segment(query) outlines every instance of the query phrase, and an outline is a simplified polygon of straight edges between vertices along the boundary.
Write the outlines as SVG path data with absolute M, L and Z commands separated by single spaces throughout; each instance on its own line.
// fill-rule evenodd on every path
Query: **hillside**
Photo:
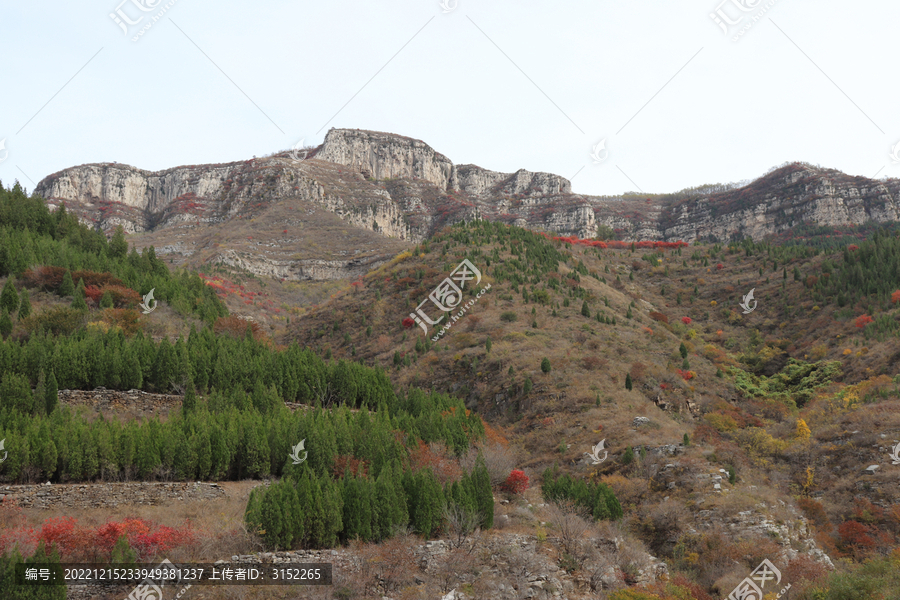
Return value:
M 389 369 L 399 386 L 425 385 L 454 395 L 493 422 L 503 424 L 532 478 L 555 463 L 574 475 L 608 482 L 626 509 L 626 518 L 652 553 L 691 572 L 705 589 L 726 595 L 732 585 L 722 553 L 745 552 L 727 544 L 760 543 L 761 552 L 779 555 L 781 565 L 829 565 L 826 556 L 860 558 L 896 547 L 900 525 L 896 512 L 900 498 L 890 482 L 895 475 L 887 459 L 893 439 L 900 438 L 900 381 L 895 377 L 900 319 L 900 238 L 881 236 L 835 254 L 821 254 L 806 245 L 778 246 L 745 242 L 728 246 L 642 243 L 633 248 L 567 238 L 553 241 L 523 230 L 482 222 L 448 230 L 401 255 L 293 325 L 287 337 L 327 357 L 348 358 Z M 442 313 L 427 298 L 464 258 L 481 271 L 481 282 L 462 291 L 465 314 L 440 336 L 441 324 L 422 330 L 413 319 L 420 301 L 433 321 Z M 781 521 L 796 523 L 807 534 L 768 533 L 777 539 L 791 538 L 790 547 L 774 548 L 756 534 Z M 603 438 L 611 459 L 593 468 L 583 456 Z M 747 315 L 738 305 L 752 287 L 759 306 Z M 725 543 L 716 532 L 729 521 L 737 538 Z
M 490 220 L 458 223 L 358 271 L 349 283 L 334 281 L 331 296 L 310 294 L 301 313 L 272 299 L 307 292 L 294 282 L 246 273 L 240 281 L 221 264 L 201 272 L 171 269 L 152 247 L 130 251 L 122 231 L 108 237 L 15 188 L 0 195 L 0 436 L 10 457 L 1 464 L 0 590 L 21 555 L 49 563 L 40 541 L 68 560 L 102 561 L 131 552 L 142 559 L 263 561 L 334 550 L 341 566 L 332 597 L 509 598 L 708 599 L 727 596 L 764 558 L 777 566 L 797 599 L 842 600 L 844 588 L 887 600 L 895 589 L 900 507 L 889 451 L 900 434 L 900 381 L 896 376 L 900 330 L 900 240 L 890 228 L 801 229 L 797 239 L 724 244 L 644 241 L 638 243 L 555 237 Z M 226 305 L 268 316 L 284 333 L 227 314 Z M 147 316 L 135 309 L 151 286 L 158 290 L 159 308 Z M 34 483 L 75 489 L 73 509 Z M 446 171 L 436 167 L 419 174 L 437 179 Z M 115 511 L 96 499 L 111 494 Z

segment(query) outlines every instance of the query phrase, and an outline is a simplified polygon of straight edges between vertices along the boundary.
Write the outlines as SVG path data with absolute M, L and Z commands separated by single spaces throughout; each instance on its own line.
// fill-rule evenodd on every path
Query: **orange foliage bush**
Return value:
M 217 334 L 225 334 L 237 338 L 243 338 L 247 331 L 248 327 L 250 328 L 253 338 L 259 341 L 267 339 L 259 324 L 254 321 L 245 320 L 235 316 L 225 316 L 217 319 L 214 325 L 214 332 Z

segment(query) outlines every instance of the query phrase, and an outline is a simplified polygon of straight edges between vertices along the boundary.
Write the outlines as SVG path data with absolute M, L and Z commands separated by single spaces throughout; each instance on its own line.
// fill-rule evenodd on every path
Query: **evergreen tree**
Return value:
M 582 305 L 581 311 L 581 315 L 586 317 L 590 317 L 590 311 L 588 305 L 586 301 L 584 301 Z
M 109 253 L 111 257 L 120 259 L 125 258 L 128 252 L 128 244 L 125 238 L 124 229 L 120 226 L 118 226 L 115 231 L 109 243 Z
M 533 384 L 530 378 L 526 378 L 526 379 L 523 385 L 523 394 L 526 395 L 532 390 L 533 386 Z
M 494 503 L 489 474 L 483 456 L 479 452 L 471 477 L 472 486 L 476 508 L 481 517 L 481 525 L 482 529 L 489 529 L 493 526 L 494 508 Z
M 8 312 L 4 308 L 0 314 L 0 334 L 4 339 L 11 334 L 13 328 L 13 324 Z
M 51 415 L 58 405 L 58 386 L 56 377 L 54 371 L 51 369 L 49 376 L 46 378 L 44 394 L 44 404 L 47 415 Z
M 182 410 L 185 414 L 193 412 L 196 408 L 197 404 L 197 397 L 195 388 L 192 380 L 189 380 L 182 400 Z
M 99 306 L 104 309 L 109 308 L 114 308 L 114 302 L 111 294 L 107 289 L 103 294 L 100 300 Z
M 627 375 L 626 373 L 625 386 L 626 390 L 630 391 L 634 388 L 633 387 L 632 379 L 629 372 Z
M 546 374 L 548 374 L 551 370 L 551 365 L 549 359 L 545 357 L 545 358 L 542 359 L 541 364 L 541 371 Z
M 18 314 L 18 318 L 21 319 L 27 318 L 31 313 L 32 308 L 31 306 L 30 297 L 27 288 L 23 288 L 20 294 L 20 302 Z
M 683 341 L 680 345 L 679 350 L 681 357 L 684 359 L 688 356 L 688 351 Z
M 71 272 L 67 270 L 64 275 L 61 283 L 58 289 L 58 295 L 62 297 L 70 296 L 74 293 L 75 287 L 74 282 L 72 278 Z
M 634 454 L 633 447 L 629 446 L 624 452 L 621 460 L 622 464 L 627 465 L 634 461 Z
M 83 281 L 80 277 L 78 283 L 73 293 L 72 308 L 79 310 L 86 310 L 87 306 L 85 298 L 85 286 Z
M 15 287 L 13 277 L 9 277 L 0 293 L 0 308 L 1 308 L 9 313 L 15 313 L 19 308 L 20 302 L 19 295 Z

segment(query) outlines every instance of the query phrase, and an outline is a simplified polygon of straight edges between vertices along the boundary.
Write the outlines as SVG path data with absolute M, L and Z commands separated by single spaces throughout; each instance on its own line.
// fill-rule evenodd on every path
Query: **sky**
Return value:
M 458 164 L 472 163 L 495 171 L 547 171 L 571 179 L 576 194 L 617 195 L 628 191 L 666 193 L 697 185 L 749 180 L 786 161 L 803 161 L 868 177 L 900 177 L 900 115 L 895 64 L 900 1 L 882 0 L 853 3 L 832 0 L 571 0 L 556 3 L 527 0 L 332 0 L 324 3 L 307 0 L 83 0 L 75 2 L 3 2 L 0 6 L 0 76 L 0 181 L 8 186 L 18 179 L 30 192 L 43 177 L 77 164 L 117 161 L 148 170 L 242 160 L 301 145 L 318 145 L 331 127 L 385 131 L 420 139 Z

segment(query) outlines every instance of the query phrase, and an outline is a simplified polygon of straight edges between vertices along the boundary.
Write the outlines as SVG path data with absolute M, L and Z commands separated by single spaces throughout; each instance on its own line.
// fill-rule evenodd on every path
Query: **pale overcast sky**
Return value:
M 0 100 L 0 180 L 8 186 L 18 179 L 30 190 L 46 175 L 77 164 L 117 161 L 153 171 L 180 165 L 235 161 L 288 148 L 301 140 L 318 145 L 330 126 L 378 130 L 419 138 L 454 161 L 510 173 L 520 168 L 572 177 L 574 192 L 614 195 L 629 190 L 668 192 L 694 185 L 754 178 L 782 161 L 801 160 L 865 176 L 900 177 L 900 164 L 889 156 L 900 139 L 896 61 L 900 1 L 884 0 L 851 3 L 834 0 L 600 0 L 563 2 L 446 0 L 333 1 L 289 0 L 84 0 L 77 2 L 6 2 L 0 6 L 0 70 L 4 87 Z M 135 42 L 132 38 L 168 5 L 166 12 Z M 709 15 L 718 12 L 722 27 Z

